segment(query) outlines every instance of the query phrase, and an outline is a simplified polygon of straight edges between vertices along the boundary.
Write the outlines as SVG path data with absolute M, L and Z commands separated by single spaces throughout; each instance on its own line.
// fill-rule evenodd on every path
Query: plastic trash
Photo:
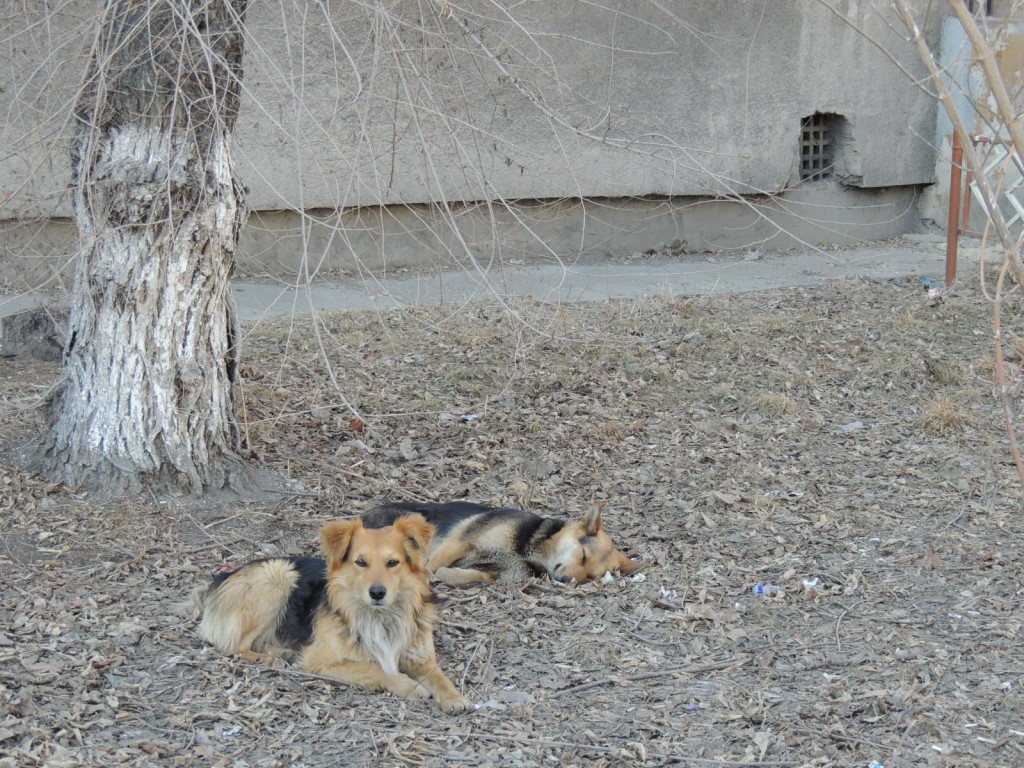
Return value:
M 773 597 L 779 595 L 782 590 L 781 586 L 770 584 L 764 584 L 763 582 L 759 582 L 752 588 L 752 593 L 755 595 L 762 595 L 768 597 Z

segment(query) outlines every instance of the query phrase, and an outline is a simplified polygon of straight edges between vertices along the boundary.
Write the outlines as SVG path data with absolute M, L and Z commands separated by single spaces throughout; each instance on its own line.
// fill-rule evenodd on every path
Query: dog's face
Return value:
M 366 529 L 360 519 L 330 522 L 321 529 L 321 542 L 328 561 L 328 579 L 336 582 L 370 608 L 391 606 L 405 594 L 412 591 L 419 595 L 420 589 L 426 582 L 427 554 L 435 529 L 422 515 L 412 514 L 400 518 L 391 526 L 379 529 Z
M 574 580 L 579 584 L 603 577 L 606 572 L 620 572 L 627 575 L 641 566 L 616 549 L 609 535 L 601 530 L 601 508 L 595 508 L 580 521 L 566 526 L 559 535 L 555 553 L 555 566 L 552 570 L 552 578 L 560 582 L 567 583 Z

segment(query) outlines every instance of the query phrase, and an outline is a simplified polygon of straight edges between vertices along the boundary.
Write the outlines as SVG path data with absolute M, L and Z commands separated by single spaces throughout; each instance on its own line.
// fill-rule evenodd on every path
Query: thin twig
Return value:
M 619 753 L 619 748 L 573 742 L 540 739 L 513 734 L 473 732 L 465 732 L 461 733 L 453 732 L 449 736 L 466 739 L 478 739 L 503 743 L 511 743 L 528 745 L 534 747 L 540 747 L 583 750 L 604 753 Z
M 725 660 L 704 665 L 670 668 L 658 672 L 642 673 L 627 676 L 623 679 L 631 681 L 637 681 L 656 678 L 656 677 L 680 674 L 700 674 L 705 672 L 722 670 L 737 666 L 742 666 L 750 662 L 750 658 L 734 657 Z
M 836 646 L 837 644 L 837 651 L 842 651 L 842 645 L 840 637 L 840 630 L 841 624 L 845 616 L 856 606 L 863 602 L 863 600 L 859 601 L 849 608 L 845 608 L 836 621 L 835 632 Z
M 841 741 L 851 743 L 856 743 L 869 746 L 881 751 L 888 750 L 886 746 L 868 740 L 857 736 L 849 736 L 831 731 L 818 731 L 806 729 L 795 728 L 792 732 L 814 736 L 819 735 L 835 741 Z
M 1005 277 L 1012 261 L 1007 258 L 1000 271 L 993 307 L 993 316 L 995 348 L 995 362 L 997 381 L 999 386 L 1000 398 L 1004 413 L 1011 451 L 1020 479 L 1024 484 L 1024 458 L 1021 454 L 1014 417 L 1014 410 L 1006 375 L 1004 354 L 1002 342 L 1001 312 L 1004 290 Z
M 470 740 L 480 740 L 529 745 L 535 747 L 566 749 L 571 749 L 609 754 L 619 754 L 622 748 L 574 742 L 540 739 L 513 734 L 473 732 L 452 732 L 450 736 Z M 752 766 L 756 768 L 785 768 L 798 764 L 792 761 L 772 762 L 752 762 L 741 759 L 731 760 L 727 759 L 697 758 L 672 755 L 652 755 L 647 756 L 662 760 L 664 764 L 679 762 L 705 765 L 724 766 L 728 768 L 743 766 Z
M 576 694 L 591 689 L 608 685 L 614 685 L 623 682 L 618 678 L 606 678 L 592 681 L 578 685 L 560 689 L 554 691 L 549 694 L 548 698 L 557 698 L 566 694 Z
M 801 763 L 789 761 L 772 762 L 722 759 L 689 757 L 678 755 L 671 755 L 664 758 L 662 765 L 677 763 L 687 763 L 701 765 L 723 766 L 727 768 L 785 768 L 798 765 Z
M 465 682 L 471 665 L 475 659 L 478 652 L 484 641 L 484 638 L 480 638 L 474 649 L 465 663 L 462 676 L 461 676 L 459 688 L 461 690 L 465 690 Z
M 750 660 L 741 658 L 734 658 L 723 661 L 699 666 L 668 668 L 656 671 L 625 676 L 618 678 L 606 678 L 560 689 L 549 694 L 548 698 L 556 698 L 565 694 L 573 694 L 601 686 L 618 684 L 624 682 L 636 682 L 650 679 L 663 678 L 683 674 L 699 674 L 705 672 L 725 669 L 745 664 Z

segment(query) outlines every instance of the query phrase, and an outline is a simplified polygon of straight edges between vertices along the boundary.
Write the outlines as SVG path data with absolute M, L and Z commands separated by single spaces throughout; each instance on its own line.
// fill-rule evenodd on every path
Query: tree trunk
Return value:
M 246 473 L 238 454 L 239 432 L 235 419 L 234 386 L 237 369 L 237 336 L 229 285 L 234 252 L 244 217 L 243 189 L 236 178 L 231 143 L 241 87 L 246 0 L 106 0 L 88 77 L 75 112 L 80 131 L 72 151 L 75 216 L 81 238 L 62 373 L 51 402 L 50 427 L 37 454 L 37 467 L 54 480 L 111 496 L 149 488 L 158 493 L 198 493 L 235 485 Z

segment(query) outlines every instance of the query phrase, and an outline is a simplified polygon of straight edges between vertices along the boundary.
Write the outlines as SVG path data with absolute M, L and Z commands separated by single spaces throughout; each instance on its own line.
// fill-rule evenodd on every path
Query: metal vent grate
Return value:
M 802 181 L 814 181 L 832 179 L 835 161 L 833 139 L 834 129 L 832 115 L 817 113 L 803 119 L 801 125 L 800 158 L 800 177 Z

